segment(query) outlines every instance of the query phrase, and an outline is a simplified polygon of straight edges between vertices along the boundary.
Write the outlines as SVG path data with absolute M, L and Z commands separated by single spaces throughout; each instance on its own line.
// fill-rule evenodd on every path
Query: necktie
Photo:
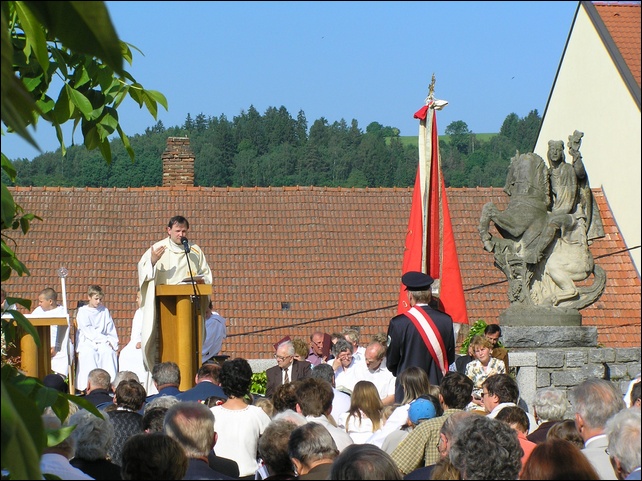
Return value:
M 283 384 L 286 384 L 290 382 L 289 379 L 288 372 L 288 368 L 284 369 L 284 375 Z

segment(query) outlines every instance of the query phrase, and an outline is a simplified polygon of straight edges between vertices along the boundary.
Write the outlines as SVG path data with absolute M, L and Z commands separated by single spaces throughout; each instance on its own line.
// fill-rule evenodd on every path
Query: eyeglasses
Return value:
M 610 452 L 608 448 L 607 448 L 604 450 L 608 457 L 609 456 L 610 458 Z
M 282 356 L 274 355 L 274 358 L 280 361 L 282 361 L 288 358 L 293 357 L 291 356 Z
M 485 396 L 490 395 L 489 393 L 485 392 L 481 392 L 480 397 L 481 395 L 482 400 Z

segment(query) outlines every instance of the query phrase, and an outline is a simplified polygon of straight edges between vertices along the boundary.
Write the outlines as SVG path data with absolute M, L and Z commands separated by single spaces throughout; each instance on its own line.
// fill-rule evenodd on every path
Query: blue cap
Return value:
M 410 420 L 413 424 L 418 424 L 421 420 L 430 419 L 436 417 L 436 411 L 435 407 L 431 401 L 423 398 L 419 398 L 409 404 L 408 416 Z

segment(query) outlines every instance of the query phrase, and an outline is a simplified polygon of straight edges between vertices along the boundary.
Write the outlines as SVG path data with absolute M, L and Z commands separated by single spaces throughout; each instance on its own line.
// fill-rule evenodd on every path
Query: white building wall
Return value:
M 640 166 L 642 162 L 641 137 L 641 118 L 640 111 L 583 7 L 581 7 L 576 20 L 547 109 L 534 151 L 546 160 L 547 144 L 549 140 L 562 140 L 567 144 L 568 137 L 575 129 L 584 132 L 581 150 L 591 187 L 602 187 L 626 244 L 629 248 L 641 245 L 641 176 Z M 639 275 L 641 258 L 639 248 L 630 252 Z M 571 161 L 566 149 L 567 161 Z

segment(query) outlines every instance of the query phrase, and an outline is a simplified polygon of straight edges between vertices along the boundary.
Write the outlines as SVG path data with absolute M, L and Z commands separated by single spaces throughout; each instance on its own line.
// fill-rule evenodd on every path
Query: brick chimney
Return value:
M 180 186 L 194 186 L 194 164 L 195 158 L 190 146 L 189 137 L 169 137 L 167 140 L 167 146 L 161 157 L 163 165 L 163 187 Z

